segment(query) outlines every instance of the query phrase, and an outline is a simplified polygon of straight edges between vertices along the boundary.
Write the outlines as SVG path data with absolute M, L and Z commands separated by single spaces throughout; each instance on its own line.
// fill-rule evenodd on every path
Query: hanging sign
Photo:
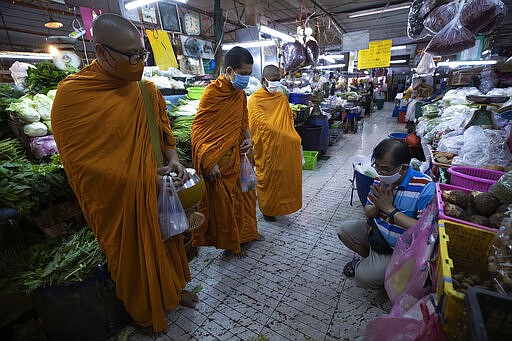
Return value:
M 342 36 L 342 52 L 349 52 L 361 50 L 368 49 L 369 43 L 369 31 L 357 31 L 355 32 L 344 33 Z
M 391 55 L 392 40 L 384 40 L 380 41 L 369 42 L 369 48 L 358 52 L 358 69 L 380 68 L 385 67 L 389 67 L 390 63 Z

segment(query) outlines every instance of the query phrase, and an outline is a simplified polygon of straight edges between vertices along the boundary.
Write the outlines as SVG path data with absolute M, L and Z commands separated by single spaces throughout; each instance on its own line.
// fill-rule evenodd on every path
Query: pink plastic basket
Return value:
M 452 185 L 483 192 L 488 192 L 489 188 L 505 173 L 498 171 L 479 168 L 475 168 L 459 166 L 454 166 L 448 169 L 448 171 L 451 174 L 450 179 L 450 184 Z
M 448 190 L 452 190 L 457 189 L 462 191 L 466 193 L 471 193 L 471 189 L 468 189 L 451 185 L 444 184 L 440 183 L 436 183 L 436 195 L 439 213 L 438 212 L 439 220 L 446 220 L 451 221 L 462 224 L 485 230 L 495 233 L 498 231 L 492 228 L 480 225 L 467 221 L 459 219 L 449 216 L 445 215 L 444 210 L 445 205 L 443 200 L 442 195 L 443 191 Z

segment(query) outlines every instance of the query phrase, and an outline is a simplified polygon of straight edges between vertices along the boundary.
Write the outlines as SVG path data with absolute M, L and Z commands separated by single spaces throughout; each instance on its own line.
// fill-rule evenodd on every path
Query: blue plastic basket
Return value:
M 397 139 L 403 141 L 407 138 L 408 134 L 406 133 L 390 133 L 388 136 L 388 138 Z
M 289 101 L 290 103 L 295 104 L 302 104 L 307 105 L 309 101 L 310 94 L 291 93 L 290 92 Z

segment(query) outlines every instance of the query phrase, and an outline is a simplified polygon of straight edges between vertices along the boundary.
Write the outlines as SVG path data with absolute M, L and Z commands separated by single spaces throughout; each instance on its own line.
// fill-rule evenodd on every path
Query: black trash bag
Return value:
M 420 38 L 424 28 L 423 19 L 420 15 L 421 9 L 423 5 L 425 0 L 413 0 L 409 11 L 408 18 L 407 35 L 408 33 L 409 38 L 414 39 Z
M 306 62 L 306 54 L 304 46 L 300 42 L 296 41 L 294 42 L 290 42 L 283 44 L 282 51 L 283 49 L 284 66 L 286 70 L 294 70 L 300 67 L 305 66 Z
M 453 2 L 451 3 L 445 4 L 433 10 L 425 19 L 423 23 L 425 28 L 429 31 L 435 34 L 439 32 L 451 21 L 452 21 L 456 14 L 458 9 L 457 2 Z
M 501 20 L 506 14 L 506 7 L 502 1 L 498 0 L 467 0 L 461 12 L 461 23 L 467 28 L 476 33 L 483 31 L 491 31 L 496 26 L 496 22 L 501 16 Z
M 313 41 L 312 39 L 307 41 L 305 45 L 307 61 L 307 65 L 311 65 L 313 68 L 317 64 L 319 59 L 320 51 L 318 43 L 314 40 Z

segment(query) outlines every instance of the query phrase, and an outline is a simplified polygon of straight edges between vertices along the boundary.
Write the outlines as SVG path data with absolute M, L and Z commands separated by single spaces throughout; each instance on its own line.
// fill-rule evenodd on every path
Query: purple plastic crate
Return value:
M 498 171 L 479 168 L 466 167 L 460 166 L 453 166 L 447 170 L 451 174 L 450 179 L 450 184 L 452 185 L 483 192 L 488 192 L 491 186 L 505 173 Z

